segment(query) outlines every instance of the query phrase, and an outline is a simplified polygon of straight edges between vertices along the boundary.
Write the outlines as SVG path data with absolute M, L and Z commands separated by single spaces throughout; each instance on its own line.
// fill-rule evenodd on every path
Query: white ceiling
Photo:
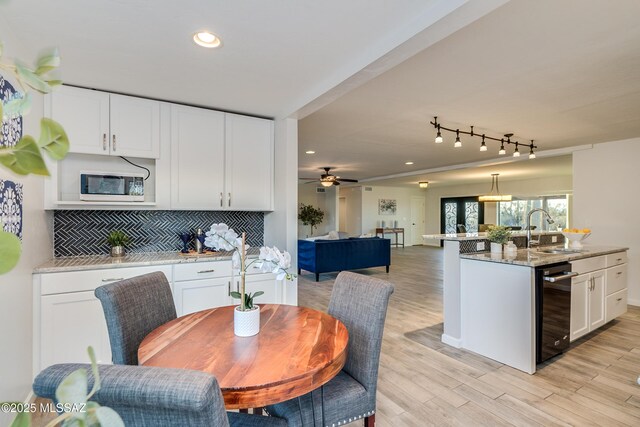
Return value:
M 0 24 L 0 39 L 4 30 L 14 32 L 26 51 L 34 57 L 39 49 L 48 46 L 58 46 L 62 56 L 61 76 L 65 83 L 268 117 L 288 116 L 427 27 L 465 4 L 467 0 L 323 0 L 244 0 L 240 1 L 210 0 L 75 0 L 53 1 L 31 0 L 0 0 Z M 191 40 L 193 33 L 206 29 L 222 37 L 223 48 L 211 50 L 196 46 Z M 506 0 L 487 0 L 487 4 L 502 3 Z M 485 12 L 476 10 L 477 17 Z
M 462 137 L 463 147 L 455 150 L 452 145 L 455 135 L 445 134 L 445 144 L 434 145 L 435 131 L 428 122 L 436 114 L 444 126 L 469 130 L 469 125 L 475 125 L 474 131 L 498 137 L 511 131 L 519 141 L 534 139 L 541 151 L 640 136 L 640 26 L 637 22 L 640 12 L 640 0 L 535 0 L 513 0 L 426 49 L 392 69 L 363 84 L 300 121 L 299 168 L 301 175 L 308 176 L 322 166 L 334 166 L 336 175 L 359 179 L 372 178 L 498 158 L 496 143 L 489 142 L 489 152 L 479 152 L 480 140 Z M 541 159 L 516 163 L 519 170 L 531 165 L 536 174 L 557 173 L 540 167 Z M 316 155 L 304 155 L 305 150 L 316 150 Z
M 453 150 L 451 134 L 445 144 L 433 145 L 434 132 L 427 122 L 436 114 L 445 126 L 467 128 L 497 136 L 512 131 L 521 140 L 535 139 L 541 150 L 640 136 L 640 27 L 636 23 L 640 8 L 638 0 L 481 0 L 325 0 L 170 1 L 166 0 L 66 0 L 62 1 L 0 0 L 0 40 L 10 30 L 21 43 L 20 51 L 33 57 L 44 46 L 58 46 L 62 55 L 61 79 L 71 84 L 268 117 L 300 117 L 300 175 L 320 175 L 320 166 L 335 166 L 337 176 L 365 179 L 495 159 L 495 144 L 486 154 L 478 151 L 479 142 L 465 141 L 464 148 Z M 220 35 L 225 45 L 216 51 L 200 48 L 191 41 L 191 34 L 204 28 Z M 303 154 L 313 148 L 315 156 Z

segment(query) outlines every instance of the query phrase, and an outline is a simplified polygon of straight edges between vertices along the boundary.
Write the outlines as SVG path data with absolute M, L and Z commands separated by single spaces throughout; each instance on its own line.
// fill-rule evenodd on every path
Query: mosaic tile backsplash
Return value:
M 182 248 L 182 242 L 178 236 L 179 232 L 194 231 L 198 228 L 208 231 L 212 223 L 224 222 L 239 233 L 246 232 L 248 244 L 253 247 L 263 245 L 264 235 L 264 214 L 260 212 L 214 211 L 129 211 L 82 210 L 57 210 L 54 214 L 54 257 L 109 254 L 109 248 L 104 239 L 111 230 L 122 230 L 131 237 L 132 243 L 126 250 L 133 253 L 150 252 L 177 251 Z
M 460 253 L 465 254 L 475 253 L 478 252 L 477 247 L 478 242 L 485 242 L 485 251 L 488 251 L 490 247 L 490 241 L 487 239 L 478 239 L 476 240 L 466 240 L 460 241 Z M 552 235 L 543 235 L 539 236 L 540 246 L 555 245 L 559 245 L 564 244 L 565 239 L 561 232 L 554 236 L 558 237 L 556 242 L 552 242 Z M 527 244 L 527 240 L 525 236 L 513 236 L 511 240 L 519 249 L 526 248 Z

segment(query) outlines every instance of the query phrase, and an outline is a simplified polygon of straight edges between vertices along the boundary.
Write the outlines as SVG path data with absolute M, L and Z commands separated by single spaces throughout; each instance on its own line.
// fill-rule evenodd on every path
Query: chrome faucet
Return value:
M 530 249 L 532 243 L 537 245 L 539 244 L 539 240 L 532 242 L 531 237 L 531 220 L 532 214 L 538 211 L 542 212 L 546 215 L 546 219 L 548 224 L 553 224 L 554 222 L 549 213 L 545 210 L 541 208 L 535 208 L 528 212 L 527 217 L 527 248 Z

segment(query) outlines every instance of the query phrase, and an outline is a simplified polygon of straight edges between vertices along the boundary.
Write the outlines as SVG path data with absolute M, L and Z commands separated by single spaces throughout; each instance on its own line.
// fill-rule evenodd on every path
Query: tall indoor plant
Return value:
M 322 210 L 311 205 L 306 205 L 302 202 L 298 218 L 302 221 L 303 225 L 310 225 L 311 231 L 312 236 L 314 227 L 321 223 L 324 217 L 324 213 Z
M 213 224 L 206 234 L 205 245 L 218 250 L 233 251 L 232 260 L 233 267 L 240 275 L 240 292 L 231 292 L 232 297 L 240 299 L 240 305 L 234 309 L 234 333 L 239 336 L 251 336 L 257 334 L 260 326 L 259 307 L 252 302 L 255 297 L 262 295 L 262 291 L 258 291 L 253 294 L 246 293 L 245 282 L 246 269 L 253 264 L 263 272 L 278 273 L 277 279 L 292 280 L 295 276 L 286 271 L 291 265 L 291 255 L 285 251 L 281 252 L 275 247 L 261 247 L 258 258 L 247 261 L 247 253 L 249 246 L 246 242 L 246 232 L 240 236 L 225 223 Z

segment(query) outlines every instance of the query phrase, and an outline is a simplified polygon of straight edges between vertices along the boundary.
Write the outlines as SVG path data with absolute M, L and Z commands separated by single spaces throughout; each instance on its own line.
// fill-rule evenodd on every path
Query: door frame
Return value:
M 461 197 L 451 197 L 441 198 L 440 215 L 440 230 L 442 234 L 445 234 L 445 227 L 446 229 L 444 206 L 445 208 L 445 203 L 453 202 L 457 202 L 457 219 L 456 224 L 465 224 L 464 205 L 467 202 L 478 202 L 478 224 L 484 223 L 484 202 L 480 202 L 477 196 L 463 196 Z

